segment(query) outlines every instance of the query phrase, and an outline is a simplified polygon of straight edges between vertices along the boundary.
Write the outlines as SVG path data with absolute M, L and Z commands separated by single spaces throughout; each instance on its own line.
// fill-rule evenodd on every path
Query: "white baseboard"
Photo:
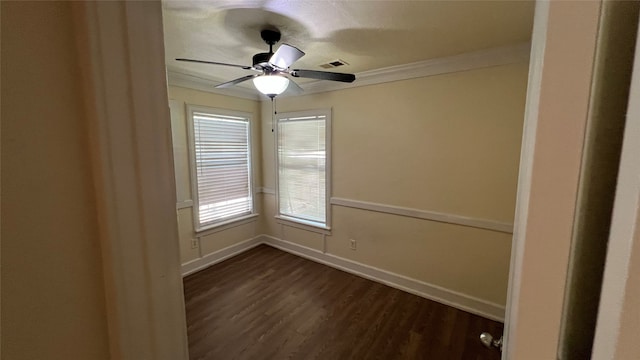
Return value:
M 260 245 L 265 244 L 301 257 L 333 267 L 343 271 L 396 288 L 400 290 L 496 321 L 504 322 L 505 307 L 501 305 L 490 302 L 471 296 L 384 270 L 326 253 L 267 235 L 260 235 L 251 239 L 238 243 L 182 265 L 182 275 L 186 276 L 211 266 Z
M 436 285 L 430 284 L 401 275 L 326 253 L 267 235 L 260 235 L 260 242 L 287 252 L 354 274 L 358 276 L 378 282 L 415 295 L 425 298 L 496 321 L 504 322 L 505 306 L 486 301 L 472 296 L 447 289 Z
M 255 247 L 263 243 L 262 236 L 258 236 L 251 239 L 232 245 L 200 258 L 182 264 L 181 269 L 182 275 L 183 277 L 204 269 Z

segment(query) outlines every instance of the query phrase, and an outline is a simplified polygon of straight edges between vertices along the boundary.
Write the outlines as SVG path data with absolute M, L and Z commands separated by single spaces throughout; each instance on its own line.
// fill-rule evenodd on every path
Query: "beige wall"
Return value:
M 252 157 L 254 183 L 257 188 L 261 182 L 260 159 L 261 155 L 260 138 L 260 106 L 258 101 L 227 96 L 174 86 L 169 86 L 169 93 L 171 109 L 177 199 L 178 203 L 192 200 L 191 178 L 189 165 L 186 112 L 186 105 L 198 105 L 221 109 L 251 113 Z M 201 234 L 195 234 L 193 219 L 193 206 L 177 210 L 180 240 L 181 262 L 184 264 L 260 234 L 258 226 L 258 220 L 217 232 L 206 231 Z M 192 248 L 190 241 L 198 237 L 198 248 Z M 256 201 L 256 211 L 260 213 L 261 203 L 259 197 Z
M 297 97 L 277 99 L 278 113 L 332 107 L 333 197 L 345 198 L 510 223 L 513 219 L 528 67 L 525 63 L 508 65 Z M 511 234 L 342 207 L 332 206 L 332 235 L 327 237 L 327 252 L 342 257 L 502 305 L 505 301 L 510 250 Z M 308 247 L 322 250 L 322 235 L 274 223 L 275 201 L 273 194 L 263 194 L 265 214 L 263 232 Z M 265 102 L 262 107 L 263 187 L 274 189 L 275 185 L 273 135 L 271 131 L 271 103 Z M 357 251 L 349 250 L 349 238 L 358 240 Z
M 5 90 L 2 94 L 2 314 L 2 356 L 7 359 L 109 359 L 109 354 L 101 259 L 98 240 L 97 219 L 89 155 L 86 124 L 82 112 L 82 93 L 80 88 L 70 4 L 65 2 L 34 3 L 30 2 L 2 2 L 2 84 Z

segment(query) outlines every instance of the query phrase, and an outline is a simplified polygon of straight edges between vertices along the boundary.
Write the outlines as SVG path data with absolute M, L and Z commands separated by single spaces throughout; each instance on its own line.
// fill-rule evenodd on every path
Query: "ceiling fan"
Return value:
M 214 88 L 227 88 L 251 79 L 258 90 L 272 99 L 286 90 L 289 84 L 293 84 L 296 90 L 303 91 L 294 81 L 290 80 L 287 76 L 344 82 L 350 83 L 355 80 L 355 74 L 350 74 L 322 71 L 298 69 L 291 69 L 290 66 L 296 61 L 306 54 L 304 52 L 293 46 L 286 44 L 281 44 L 274 54 L 272 49 L 274 44 L 280 40 L 281 36 L 280 31 L 267 29 L 261 31 L 261 37 L 269 46 L 269 53 L 259 53 L 253 56 L 253 65 L 249 66 L 209 61 L 181 58 L 175 60 L 180 61 L 228 66 L 240 68 L 257 72 L 257 74 L 249 75 L 219 84 Z

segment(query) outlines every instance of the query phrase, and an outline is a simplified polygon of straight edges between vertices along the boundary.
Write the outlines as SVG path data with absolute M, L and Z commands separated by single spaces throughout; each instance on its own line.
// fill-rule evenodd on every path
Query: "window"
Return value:
M 250 144 L 250 119 L 246 114 L 234 113 L 201 107 L 189 106 L 188 111 L 190 123 L 190 149 L 192 169 L 192 179 L 194 191 L 194 214 L 196 230 L 202 230 L 245 217 L 254 213 L 252 190 Z
M 278 114 L 277 121 L 277 188 L 278 212 L 280 218 L 318 227 L 328 229 L 329 209 L 328 205 L 330 173 L 330 111 L 315 111 L 300 113 L 290 113 Z

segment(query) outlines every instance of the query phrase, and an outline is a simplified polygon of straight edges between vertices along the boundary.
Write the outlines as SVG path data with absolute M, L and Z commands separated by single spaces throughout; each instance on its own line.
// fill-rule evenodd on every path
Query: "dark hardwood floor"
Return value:
M 499 335 L 502 331 L 502 324 L 477 316 L 283 252 L 265 244 L 185 278 L 184 283 L 190 357 L 194 359 L 425 359 L 465 360 L 500 359 L 499 351 L 484 348 L 479 341 L 479 335 L 483 330 Z

